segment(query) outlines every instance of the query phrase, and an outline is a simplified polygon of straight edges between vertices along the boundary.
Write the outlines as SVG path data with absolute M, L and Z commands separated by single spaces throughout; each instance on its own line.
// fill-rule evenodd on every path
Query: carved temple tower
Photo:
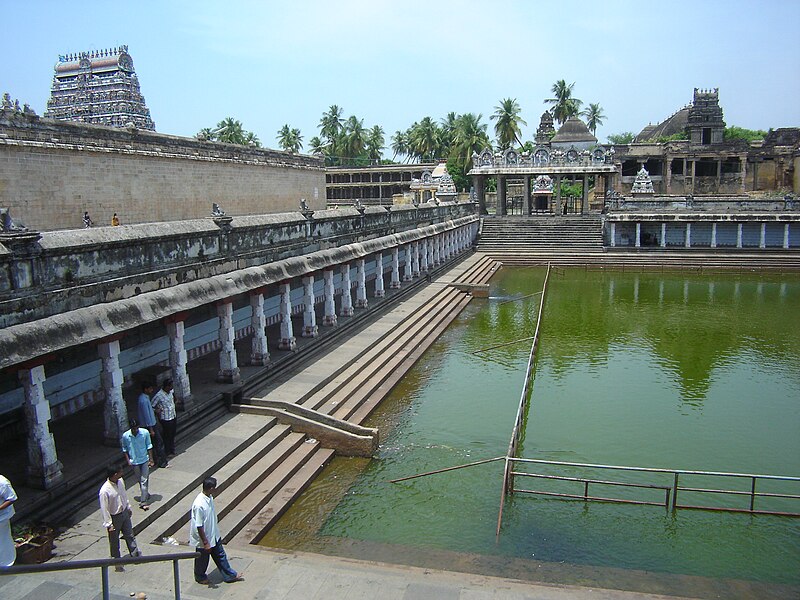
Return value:
M 140 90 L 139 84 L 127 46 L 60 56 L 55 70 L 50 97 L 44 116 L 49 118 L 81 122 L 116 127 L 126 127 L 131 123 L 139 129 L 156 130 Z
M 722 108 L 720 107 L 718 89 L 704 90 L 694 88 L 693 103 L 688 110 L 688 120 L 686 131 L 692 144 L 698 145 L 722 144 L 725 127 Z

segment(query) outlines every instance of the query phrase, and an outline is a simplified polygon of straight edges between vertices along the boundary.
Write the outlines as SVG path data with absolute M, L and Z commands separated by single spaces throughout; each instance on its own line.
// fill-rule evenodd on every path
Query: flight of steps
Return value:
M 154 504 L 145 517 L 138 521 L 134 531 L 144 539 L 157 542 L 172 536 L 180 542 L 185 540 L 191 502 L 199 491 L 203 473 L 213 473 L 219 482 L 215 499 L 223 541 L 245 543 L 256 541 L 272 526 L 334 456 L 334 451 L 270 418 L 253 415 L 237 415 L 235 419 L 260 420 L 256 430 L 224 453 L 204 463 L 204 470 L 197 470 L 198 475 L 175 484 L 175 489 L 164 489 L 164 501 Z M 354 359 L 296 401 L 304 406 L 356 424 L 361 424 L 395 384 L 450 323 L 470 300 L 470 296 L 452 286 L 433 283 L 442 287 L 422 307 L 410 314 L 379 341 L 363 351 Z M 500 265 L 491 257 L 480 257 L 458 280 L 473 283 L 485 283 Z M 203 454 L 200 442 L 184 456 Z M 219 430 L 232 425 L 224 423 L 213 432 L 225 434 Z
M 484 218 L 478 247 L 479 251 L 492 255 L 512 256 L 519 253 L 537 252 L 554 254 L 571 253 L 603 253 L 602 222 L 599 215 L 579 216 Z

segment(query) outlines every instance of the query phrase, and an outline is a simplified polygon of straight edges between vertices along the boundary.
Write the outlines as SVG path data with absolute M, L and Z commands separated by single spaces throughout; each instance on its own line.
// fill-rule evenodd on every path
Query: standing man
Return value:
M 175 442 L 177 423 L 177 417 L 172 379 L 165 379 L 161 388 L 152 399 L 152 405 L 155 411 L 158 416 L 163 430 L 164 438 L 165 451 L 168 458 L 173 458 L 175 455 Z
M 16 557 L 16 546 L 11 531 L 10 520 L 16 512 L 12 504 L 17 501 L 17 496 L 8 479 L 0 474 L 0 567 L 9 567 L 14 564 Z
M 163 468 L 168 466 L 168 462 L 165 450 L 161 428 L 157 420 L 151 401 L 151 396 L 155 387 L 149 382 L 142 382 L 142 393 L 138 396 L 137 409 L 138 421 L 140 425 L 148 430 L 151 436 L 151 440 L 154 444 L 156 461 L 159 467 Z
M 115 558 L 120 558 L 120 548 L 119 537 L 121 532 L 131 556 L 138 557 L 141 553 L 137 546 L 133 532 L 131 519 L 132 511 L 128 500 L 122 475 L 122 468 L 117 465 L 108 465 L 107 470 L 107 479 L 99 490 L 99 500 L 103 525 L 107 529 L 111 556 Z M 116 565 L 115 571 L 124 571 L 123 565 Z
M 209 477 L 203 481 L 202 490 L 193 502 L 190 515 L 189 542 L 191 546 L 196 548 L 199 553 L 194 562 L 194 576 L 197 583 L 208 584 L 209 580 L 206 573 L 210 556 L 214 561 L 226 583 L 231 583 L 245 580 L 230 565 L 225 552 L 219 531 L 217 517 L 213 497 L 215 493 L 217 483 L 215 478 Z
M 137 419 L 130 419 L 130 430 L 124 433 L 122 437 L 122 450 L 126 457 L 129 465 L 133 466 L 134 472 L 139 479 L 140 491 L 140 508 L 148 510 L 150 494 L 148 489 L 150 468 L 154 465 L 151 438 L 147 429 L 139 428 Z

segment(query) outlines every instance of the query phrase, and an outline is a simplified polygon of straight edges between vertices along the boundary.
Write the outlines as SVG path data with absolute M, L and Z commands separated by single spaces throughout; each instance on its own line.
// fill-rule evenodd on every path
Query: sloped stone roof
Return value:
M 558 143 L 597 142 L 597 138 L 592 134 L 585 123 L 577 117 L 568 117 L 566 122 L 561 126 L 555 135 L 550 141 L 553 143 Z
M 687 106 L 681 109 L 665 120 L 655 126 L 651 125 L 646 126 L 634 139 L 634 142 L 640 142 L 655 141 L 663 137 L 668 137 L 684 131 L 688 123 L 688 119 L 690 107 Z

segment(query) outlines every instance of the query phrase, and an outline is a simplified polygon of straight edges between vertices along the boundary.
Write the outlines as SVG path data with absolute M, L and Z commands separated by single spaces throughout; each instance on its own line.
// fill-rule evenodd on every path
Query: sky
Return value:
M 275 148 L 277 132 L 285 124 L 300 129 L 305 146 L 318 133 L 320 118 L 332 103 L 363 120 L 366 127 L 383 126 L 388 147 L 392 134 L 427 116 L 439 121 L 449 113 L 479 112 L 493 137 L 492 113 L 503 98 L 515 98 L 522 108 L 523 140 L 532 139 L 555 81 L 574 82 L 573 95 L 581 100 L 600 104 L 607 118 L 596 134 L 602 143 L 610 133 L 639 132 L 646 124 L 659 122 L 692 101 L 693 88 L 718 88 L 726 124 L 755 129 L 800 126 L 800 0 L 547 1 L 397 0 L 188 1 L 84 2 L 0 0 L 4 23 L 0 44 L 0 89 L 43 115 L 58 55 L 128 45 L 143 93 L 158 132 L 189 137 L 229 116 L 241 121 L 245 129 L 256 133 L 264 146 Z

